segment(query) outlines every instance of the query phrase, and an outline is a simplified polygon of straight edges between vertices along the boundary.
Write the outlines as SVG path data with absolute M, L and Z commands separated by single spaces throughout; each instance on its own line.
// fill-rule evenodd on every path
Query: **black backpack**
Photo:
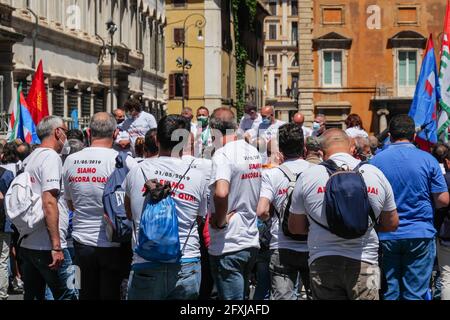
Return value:
M 288 190 L 286 196 L 286 204 L 284 208 L 281 212 L 276 211 L 282 231 L 285 236 L 297 241 L 306 242 L 309 237 L 306 235 L 298 235 L 292 234 L 289 230 L 289 222 L 290 210 L 292 202 L 292 195 L 296 185 L 297 181 L 301 174 L 297 176 L 293 174 L 291 170 L 285 165 L 278 166 L 279 171 L 280 169 L 289 181 Z
M 2 232 L 5 230 L 6 220 L 6 216 L 5 207 L 4 205 L 0 205 L 0 232 Z M 1 167 L 0 168 L 0 179 L 2 179 L 7 170 L 5 168 Z M 11 184 L 12 180 L 10 182 L 9 180 L 9 185 L 5 186 L 8 188 L 5 190 L 0 190 L 0 191 L 3 195 L 3 197 L 5 197 L 10 184 Z
M 324 202 L 328 227 L 326 227 L 310 216 L 311 219 L 320 226 L 341 238 L 348 239 L 356 239 L 365 235 L 370 228 L 375 226 L 377 220 L 369 201 L 368 190 L 361 171 L 361 167 L 367 163 L 363 162 L 353 170 L 349 170 L 343 167 L 338 167 L 334 161 L 329 160 L 320 164 L 325 167 L 330 177 L 327 184 L 325 193 Z M 368 222 L 370 217 L 371 223 Z

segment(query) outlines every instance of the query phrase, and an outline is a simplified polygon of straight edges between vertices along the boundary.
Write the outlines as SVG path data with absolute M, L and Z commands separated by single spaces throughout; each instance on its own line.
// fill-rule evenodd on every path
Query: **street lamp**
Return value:
M 118 29 L 117 25 L 113 22 L 112 18 L 107 21 L 106 26 L 107 26 L 107 30 L 110 36 L 110 46 L 108 47 L 110 54 L 111 59 L 110 74 L 110 88 L 111 110 L 109 111 L 112 111 L 114 107 L 114 58 L 115 54 L 114 43 L 114 35 L 115 33 Z
M 32 40 L 33 52 L 32 65 L 32 69 L 35 70 L 36 68 L 36 50 L 37 45 L 36 45 L 38 33 L 39 25 L 39 20 L 38 16 L 30 7 L 30 2 L 31 1 L 27 0 L 27 8 L 26 8 L 33 16 L 35 20 L 35 24 L 34 22 L 35 27 L 32 32 Z
M 199 42 L 204 40 L 202 29 L 206 24 L 206 18 L 202 14 L 194 13 L 186 17 L 183 24 L 183 35 L 181 43 L 182 47 L 182 61 L 181 65 L 183 72 L 182 71 L 183 76 L 182 91 L 182 107 L 184 110 L 185 106 L 186 84 L 186 69 L 190 69 L 192 67 L 192 63 L 187 63 L 185 57 L 186 37 L 187 31 L 190 26 L 186 27 L 188 21 L 191 17 L 196 16 L 200 18 L 194 23 L 195 27 L 199 29 L 197 38 Z

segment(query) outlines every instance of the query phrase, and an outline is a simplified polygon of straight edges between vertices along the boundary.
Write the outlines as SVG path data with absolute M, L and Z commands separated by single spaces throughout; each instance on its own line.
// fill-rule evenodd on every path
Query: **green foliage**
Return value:
M 237 97 L 236 106 L 238 119 L 243 116 L 245 105 L 245 89 L 246 77 L 245 72 L 248 54 L 242 42 L 239 27 L 239 9 L 244 10 L 246 9 L 249 13 L 249 22 L 252 27 L 256 16 L 257 0 L 232 0 L 232 10 L 234 21 L 235 48 L 236 66 L 236 93 Z

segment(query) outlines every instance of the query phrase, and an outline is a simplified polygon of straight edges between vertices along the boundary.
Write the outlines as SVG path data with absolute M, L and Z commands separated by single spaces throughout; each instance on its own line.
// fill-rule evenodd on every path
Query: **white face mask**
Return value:
M 67 139 L 67 136 L 66 139 L 64 143 L 61 142 L 61 140 L 58 141 L 63 144 L 63 148 L 62 149 L 60 153 L 60 155 L 69 155 L 70 153 L 71 148 L 69 143 Z

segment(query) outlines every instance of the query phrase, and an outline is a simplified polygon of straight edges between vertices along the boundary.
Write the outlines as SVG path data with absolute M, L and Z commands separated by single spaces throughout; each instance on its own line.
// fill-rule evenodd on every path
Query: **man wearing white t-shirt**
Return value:
M 277 137 L 279 127 L 285 124 L 285 122 L 275 119 L 275 112 L 273 106 L 265 106 L 261 111 L 262 121 L 260 125 L 249 130 L 246 135 L 246 140 L 252 144 L 257 146 L 261 154 L 263 164 L 266 164 L 268 161 L 267 149 L 267 145 L 272 139 Z
M 103 193 L 107 181 L 115 169 L 118 152 L 112 149 L 113 142 L 117 134 L 117 125 L 113 116 L 107 113 L 98 113 L 93 116 L 90 126 L 92 146 L 68 157 L 65 162 L 63 172 L 65 191 L 64 195 L 70 209 L 74 212 L 72 237 L 74 242 L 75 256 L 75 263 L 81 270 L 81 281 L 80 300 L 119 300 L 120 296 L 122 252 L 118 243 L 113 243 L 108 240 L 104 218 Z M 132 157 L 127 157 L 127 166 L 131 169 L 136 164 Z
M 136 231 L 133 235 L 133 248 L 137 247 L 141 217 L 145 203 L 143 192 L 146 181 L 155 179 L 162 185 L 168 182 L 174 186 L 172 196 L 176 206 L 176 213 L 178 218 L 179 236 L 182 253 L 181 262 L 170 264 L 160 263 L 156 261 L 147 261 L 136 253 L 134 253 L 128 293 L 128 300 L 196 300 L 199 296 L 201 273 L 199 232 L 198 234 L 198 218 L 206 215 L 207 210 L 209 183 L 211 166 L 201 159 L 187 158 L 182 158 L 182 150 L 187 141 L 186 137 L 189 132 L 189 122 L 180 115 L 171 115 L 161 119 L 158 126 L 157 139 L 159 150 L 159 158 L 146 159 L 129 173 L 124 183 L 124 188 L 126 192 L 125 202 L 128 216 L 134 223 Z M 177 130 L 184 130 L 186 135 L 178 140 L 174 139 Z
M 238 140 L 236 135 L 237 125 L 235 116 L 229 108 L 220 108 L 215 110 L 211 118 L 211 129 L 222 133 L 222 139 L 215 138 L 215 145 L 220 143 L 224 146 L 217 150 L 213 157 L 213 167 L 211 183 L 213 206 L 211 210 L 210 233 L 211 240 L 209 249 L 212 273 L 217 287 L 220 300 L 244 300 L 248 294 L 248 277 L 255 263 L 259 247 L 259 234 L 257 226 L 256 209 L 260 193 L 262 164 L 260 154 L 254 147 L 242 140 Z
M 360 238 L 348 240 L 341 238 L 329 231 L 324 201 L 329 174 L 324 166 L 320 165 L 308 170 L 300 176 L 293 194 L 289 227 L 290 231 L 295 234 L 308 234 L 308 243 L 310 254 L 310 272 L 312 293 L 315 300 L 379 300 L 380 270 L 378 264 L 379 241 L 375 228 L 370 227 L 366 234 Z M 393 231 L 397 229 L 399 221 L 394 197 L 391 185 L 381 171 L 372 165 L 365 164 L 361 166 L 360 171 L 367 187 L 369 201 L 375 216 L 379 222 L 376 228 L 379 232 Z M 325 160 L 333 160 L 339 168 L 345 166 L 353 170 L 361 163 L 351 156 L 351 141 L 344 131 L 339 129 L 331 129 L 323 133 L 320 139 Z
M 297 300 L 295 287 L 297 283 L 299 273 L 307 292 L 309 292 L 309 282 L 308 249 L 306 241 L 301 241 L 295 240 L 285 235 L 282 229 L 280 218 L 284 216 L 288 203 L 289 189 L 290 179 L 296 178 L 301 174 L 307 171 L 312 165 L 303 160 L 304 150 L 304 141 L 302 129 L 298 125 L 292 123 L 281 126 L 279 130 L 279 148 L 283 162 L 281 167 L 268 170 L 263 173 L 261 192 L 257 213 L 260 218 L 265 221 L 272 219 L 272 225 L 271 232 L 272 236 L 270 244 L 271 256 L 270 268 L 272 285 L 271 300 Z M 271 214 L 271 204 L 274 208 L 276 214 Z
M 242 135 L 243 135 L 250 130 L 254 128 L 258 128 L 262 121 L 262 117 L 261 116 L 257 111 L 257 107 L 253 105 L 247 105 L 245 108 L 244 113 L 245 111 L 243 118 L 241 119 L 238 132 Z
M 128 133 L 131 143 L 130 150 L 134 155 L 135 144 L 137 137 L 144 137 L 149 130 L 157 128 L 157 124 L 154 116 L 142 110 L 142 106 L 139 100 L 134 98 L 127 101 L 124 106 L 128 114 L 128 119 L 125 120 L 120 126 L 121 131 L 125 131 Z
M 45 287 L 47 284 L 56 300 L 71 300 L 76 299 L 73 290 L 69 289 L 67 280 L 58 272 L 64 261 L 64 251 L 67 247 L 66 239 L 60 235 L 60 226 L 68 223 L 68 215 L 61 213 L 58 204 L 61 190 L 62 162 L 59 153 L 68 150 L 67 127 L 61 118 L 52 116 L 43 119 L 37 127 L 37 134 L 42 143 L 24 162 L 25 172 L 30 174 L 33 192 L 42 195 L 42 200 L 45 222 L 23 240 L 21 244 L 20 253 L 23 263 L 22 268 L 25 294 L 24 300 L 44 300 L 45 292 Z

